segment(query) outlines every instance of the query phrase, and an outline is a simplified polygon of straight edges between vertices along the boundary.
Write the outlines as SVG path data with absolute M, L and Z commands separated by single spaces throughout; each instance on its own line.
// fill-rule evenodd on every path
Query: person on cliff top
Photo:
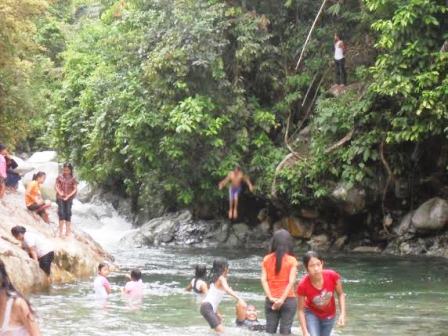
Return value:
M 336 72 L 336 83 L 340 88 L 344 87 L 347 83 L 346 76 L 347 78 L 345 67 L 345 60 L 346 46 L 342 40 L 339 33 L 334 34 L 334 42 L 335 40 L 334 49 L 335 70 Z
M 50 224 L 49 216 L 47 210 L 51 205 L 51 201 L 44 201 L 40 190 L 40 186 L 45 182 L 46 174 L 42 170 L 33 175 L 33 179 L 29 184 L 26 191 L 25 196 L 25 202 L 28 210 L 35 212 L 42 217 L 42 218 L 46 223 Z
M 101 300 L 106 300 L 111 292 L 111 286 L 107 278 L 110 272 L 109 270 L 109 266 L 105 263 L 100 263 L 98 267 L 98 273 L 93 283 L 95 295 L 96 299 Z
M 38 233 L 28 232 L 25 227 L 21 226 L 16 226 L 11 229 L 11 234 L 18 240 L 22 243 L 22 248 L 27 251 L 30 257 L 39 263 L 40 268 L 45 272 L 48 278 L 50 277 L 51 269 L 51 265 L 54 259 L 54 253 L 53 248 L 49 242 L 45 237 Z
M 57 177 L 55 186 L 58 209 L 59 225 L 59 236 L 62 237 L 64 236 L 64 227 L 65 229 L 65 236 L 70 237 L 72 233 L 71 226 L 72 207 L 73 199 L 77 192 L 77 185 L 78 183 L 73 173 L 73 166 L 69 163 L 65 163 L 63 166 L 63 170 L 62 174 Z
M 31 305 L 23 295 L 15 289 L 6 271 L 4 263 L 0 259 L 0 314 L 2 321 L 0 332 L 0 335 L 17 336 L 40 336 L 40 331 Z
M 336 320 L 336 310 L 335 297 L 334 293 L 337 293 L 340 311 L 340 314 L 337 322 L 339 326 L 344 326 L 346 317 L 345 300 L 345 295 L 343 291 L 340 275 L 334 271 L 329 269 L 324 269 L 324 263 L 322 258 L 317 252 L 308 251 L 303 258 L 303 262 L 308 274 L 303 277 L 298 285 L 297 292 L 299 304 L 299 311 L 298 316 L 303 335 L 308 336 L 330 336 Z
M 236 166 L 233 171 L 230 171 L 227 176 L 223 180 L 219 182 L 219 189 L 224 188 L 230 181 L 229 194 L 229 207 L 228 218 L 232 220 L 238 218 L 238 203 L 239 195 L 242 190 L 242 186 L 243 182 L 247 184 L 251 193 L 254 189 L 254 187 L 250 180 L 248 176 L 244 174 L 240 167 L 241 166 Z
M 4 196 L 6 188 L 7 168 L 6 158 L 7 152 L 6 146 L 2 144 L 0 144 L 0 198 L 1 200 Z

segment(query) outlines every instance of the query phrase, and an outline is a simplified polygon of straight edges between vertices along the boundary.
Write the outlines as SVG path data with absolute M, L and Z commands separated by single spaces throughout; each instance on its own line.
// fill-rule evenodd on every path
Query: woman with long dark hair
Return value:
M 5 336 L 39 336 L 40 334 L 39 328 L 34 316 L 34 313 L 30 304 L 13 286 L 6 271 L 4 263 L 0 259 L 0 316 L 2 320 L 1 324 L 0 335 Z
M 280 325 L 280 334 L 285 335 L 291 334 L 291 329 L 297 308 L 297 299 L 293 287 L 296 280 L 297 272 L 297 261 L 293 254 L 293 243 L 292 238 L 288 231 L 282 229 L 275 232 L 271 244 L 270 253 L 263 259 L 261 281 L 266 297 L 265 305 L 266 325 L 266 332 L 270 334 L 275 334 Z
M 77 192 L 77 186 L 78 182 L 74 176 L 73 167 L 71 163 L 65 163 L 63 166 L 63 170 L 62 174 L 57 177 L 55 187 L 56 191 L 56 195 L 58 207 L 59 227 L 59 236 L 63 238 L 64 232 L 64 226 L 65 228 L 65 236 L 70 237 L 72 233 L 71 223 L 72 209 L 73 198 L 74 198 Z

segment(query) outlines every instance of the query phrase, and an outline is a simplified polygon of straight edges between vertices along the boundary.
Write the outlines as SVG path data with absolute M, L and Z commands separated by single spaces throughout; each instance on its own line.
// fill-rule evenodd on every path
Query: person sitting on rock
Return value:
M 254 187 L 251 182 L 248 176 L 244 174 L 240 167 L 241 166 L 236 166 L 233 171 L 229 172 L 226 178 L 222 180 L 219 184 L 219 189 L 224 188 L 230 181 L 229 196 L 229 211 L 228 215 L 229 219 L 236 219 L 238 216 L 237 208 L 238 210 L 238 201 L 239 195 L 242 189 L 243 181 L 248 185 L 250 191 L 253 191 Z
M 6 271 L 4 263 L 0 259 L 0 315 L 3 321 L 0 330 L 0 335 L 17 336 L 39 336 L 40 332 L 39 327 L 36 321 L 33 310 L 30 304 L 20 292 L 18 292 L 12 284 Z
M 6 157 L 7 170 L 6 187 L 8 190 L 15 191 L 18 189 L 18 182 L 19 182 L 21 178 L 20 174 L 14 171 L 18 166 L 17 162 L 7 153 Z
M 73 199 L 76 194 L 77 190 L 77 181 L 73 174 L 73 166 L 69 163 L 65 163 L 63 166 L 63 173 L 57 177 L 55 187 L 58 207 L 59 227 L 59 236 L 63 238 L 64 230 L 65 225 L 65 233 L 66 237 L 71 237 L 71 225 L 72 207 Z
M 39 171 L 39 172 L 33 175 L 33 179 L 29 184 L 26 191 L 25 196 L 25 200 L 28 210 L 35 212 L 40 215 L 45 222 L 49 224 L 50 223 L 49 216 L 47 210 L 51 205 L 51 201 L 44 201 L 41 194 L 40 187 L 45 181 L 46 175 L 44 172 Z
M 236 326 L 246 328 L 252 331 L 266 331 L 266 326 L 258 321 L 258 313 L 254 305 L 249 305 L 245 306 L 237 303 L 236 308 Z
M 7 152 L 6 148 L 7 147 L 2 144 L 0 144 L 0 199 L 2 199 L 5 193 L 6 187 L 7 169 L 6 158 Z
M 22 243 L 22 248 L 27 251 L 30 257 L 38 262 L 40 267 L 46 274 L 49 279 L 51 270 L 51 265 L 54 259 L 54 253 L 53 248 L 51 245 L 41 234 L 37 233 L 28 232 L 25 227 L 21 226 L 16 226 L 11 229 L 12 235 L 18 240 Z

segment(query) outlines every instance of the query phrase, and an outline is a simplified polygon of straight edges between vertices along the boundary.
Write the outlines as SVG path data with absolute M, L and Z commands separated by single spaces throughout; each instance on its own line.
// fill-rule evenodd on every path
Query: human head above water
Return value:
M 18 240 L 22 241 L 24 239 L 24 235 L 26 232 L 26 228 L 22 226 L 16 226 L 11 229 L 11 234 Z
M 204 279 L 206 276 L 206 265 L 201 264 L 197 264 L 196 266 L 195 264 L 195 278 L 198 279 Z
M 41 171 L 40 171 L 33 175 L 33 176 L 32 180 L 34 181 L 38 181 L 39 183 L 43 183 L 45 181 L 46 173 Z
M 98 272 L 100 275 L 107 276 L 109 273 L 109 265 L 106 263 L 100 263 L 98 266 Z
M 276 274 L 278 274 L 281 269 L 283 256 L 286 254 L 293 255 L 293 242 L 292 237 L 288 231 L 284 229 L 280 229 L 275 232 L 271 241 L 270 253 L 275 253 L 276 257 Z
M 63 164 L 63 175 L 69 175 L 73 176 L 73 167 L 71 163 L 67 162 Z
M 215 283 L 219 278 L 219 277 L 223 275 L 227 275 L 228 267 L 228 262 L 226 259 L 222 258 L 218 258 L 213 261 L 213 265 L 211 271 L 210 283 Z
M 142 276 L 142 274 L 140 270 L 138 269 L 133 269 L 131 272 L 131 280 L 133 281 L 137 281 L 141 280 Z
M 248 305 L 246 309 L 246 319 L 250 321 L 256 321 L 258 319 L 257 315 L 257 311 L 254 305 Z
M 321 255 L 317 252 L 313 251 L 308 251 L 303 257 L 303 264 L 306 270 L 312 275 L 321 272 L 323 268 L 323 259 Z

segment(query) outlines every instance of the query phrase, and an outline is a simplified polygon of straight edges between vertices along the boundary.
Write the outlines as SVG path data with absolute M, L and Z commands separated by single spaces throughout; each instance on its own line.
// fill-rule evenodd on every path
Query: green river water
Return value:
M 184 288 L 192 277 L 192 264 L 205 263 L 210 265 L 214 257 L 221 256 L 227 257 L 230 262 L 229 281 L 232 287 L 240 293 L 246 301 L 255 304 L 260 312 L 260 318 L 264 320 L 263 303 L 264 299 L 259 279 L 261 262 L 264 251 L 249 250 L 183 249 L 161 248 L 111 248 L 121 271 L 110 274 L 110 278 L 114 291 L 106 308 L 94 301 L 92 290 L 92 278 L 74 284 L 53 286 L 49 292 L 36 294 L 30 298 L 38 313 L 44 335 L 213 335 L 198 312 L 198 306 L 192 294 L 185 292 Z M 407 336 L 416 335 L 437 336 L 448 335 L 448 261 L 443 259 L 381 256 L 329 254 L 327 258 L 327 266 L 336 270 L 342 275 L 348 303 L 348 322 L 345 328 L 335 328 L 334 335 L 348 335 L 365 336 L 370 335 Z M 146 291 L 143 305 L 138 309 L 130 308 L 122 298 L 119 291 L 126 281 L 124 275 L 136 266 L 143 270 Z M 225 320 L 226 335 L 250 335 L 255 333 L 234 328 L 234 302 L 227 298 L 221 305 Z M 296 320 L 293 331 L 296 336 L 301 334 Z M 296 251 L 299 256 L 304 251 Z

